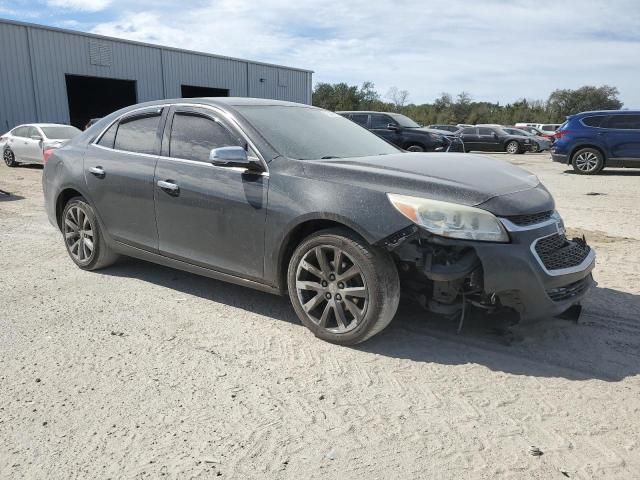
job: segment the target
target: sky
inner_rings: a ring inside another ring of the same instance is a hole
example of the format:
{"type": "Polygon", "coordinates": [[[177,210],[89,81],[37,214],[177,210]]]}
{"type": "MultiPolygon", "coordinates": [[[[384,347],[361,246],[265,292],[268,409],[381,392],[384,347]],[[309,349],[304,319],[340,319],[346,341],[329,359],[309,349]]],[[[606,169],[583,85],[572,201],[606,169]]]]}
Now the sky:
{"type": "Polygon", "coordinates": [[[164,0],[0,0],[0,17],[188,49],[314,70],[314,82],[346,82],[355,86],[371,80],[383,97],[391,86],[408,91],[410,103],[430,103],[443,92],[455,94],[466,90],[474,100],[507,103],[520,99],[546,99],[554,89],[606,84],[618,87],[625,107],[640,109],[640,0],[540,0],[534,1],[512,0],[393,0],[183,0],[179,2],[164,0]]]}

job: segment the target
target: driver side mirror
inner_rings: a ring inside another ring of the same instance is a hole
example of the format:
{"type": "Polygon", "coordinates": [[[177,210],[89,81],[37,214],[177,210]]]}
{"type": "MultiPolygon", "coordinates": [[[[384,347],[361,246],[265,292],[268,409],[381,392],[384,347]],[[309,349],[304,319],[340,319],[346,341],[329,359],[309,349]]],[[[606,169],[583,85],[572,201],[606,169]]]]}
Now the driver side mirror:
{"type": "Polygon", "coordinates": [[[213,165],[227,167],[239,167],[254,171],[261,171],[263,170],[260,164],[248,156],[246,151],[243,147],[237,146],[229,146],[212,149],[209,156],[209,160],[213,165]]]}
{"type": "Polygon", "coordinates": [[[399,126],[393,123],[389,123],[386,128],[389,130],[395,131],[399,130],[399,126]]]}

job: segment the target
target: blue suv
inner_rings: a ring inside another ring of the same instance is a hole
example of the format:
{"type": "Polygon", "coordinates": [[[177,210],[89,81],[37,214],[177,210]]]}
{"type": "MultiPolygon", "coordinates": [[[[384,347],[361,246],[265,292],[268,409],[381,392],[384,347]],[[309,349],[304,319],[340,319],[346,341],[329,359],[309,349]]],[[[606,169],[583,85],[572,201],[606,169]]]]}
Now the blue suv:
{"type": "Polygon", "coordinates": [[[551,149],[551,153],[553,161],[572,165],[573,169],[579,174],[598,174],[604,167],[631,167],[640,168],[640,112],[636,111],[618,110],[614,111],[598,111],[584,112],[568,117],[566,122],[555,132],[556,141],[551,149]]]}

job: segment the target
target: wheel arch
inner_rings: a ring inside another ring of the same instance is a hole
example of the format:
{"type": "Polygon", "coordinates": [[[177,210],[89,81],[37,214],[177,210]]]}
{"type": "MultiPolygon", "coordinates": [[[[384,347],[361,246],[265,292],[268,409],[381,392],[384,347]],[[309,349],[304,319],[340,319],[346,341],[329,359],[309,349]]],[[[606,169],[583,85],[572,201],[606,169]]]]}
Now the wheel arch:
{"type": "Polygon", "coordinates": [[[581,144],[577,146],[573,147],[568,156],[568,160],[567,164],[570,165],[572,164],[574,155],[580,150],[586,148],[591,148],[597,150],[602,155],[603,161],[603,166],[606,166],[607,160],[607,156],[604,149],[602,147],[595,144],[587,143],[589,144],[581,144]]]}
{"type": "Polygon", "coordinates": [[[347,219],[340,217],[326,215],[322,215],[311,218],[305,218],[290,228],[280,244],[277,262],[277,286],[282,293],[286,292],[287,286],[287,272],[290,259],[298,245],[306,238],[316,232],[331,228],[346,228],[368,242],[373,243],[366,233],[362,228],[347,219]]]}
{"type": "Polygon", "coordinates": [[[62,214],[66,205],[70,199],[78,196],[83,198],[86,200],[88,199],[81,192],[74,188],[69,187],[60,191],[56,199],[55,211],[56,217],[56,221],[59,229],[63,228],[62,227],[62,214]]]}

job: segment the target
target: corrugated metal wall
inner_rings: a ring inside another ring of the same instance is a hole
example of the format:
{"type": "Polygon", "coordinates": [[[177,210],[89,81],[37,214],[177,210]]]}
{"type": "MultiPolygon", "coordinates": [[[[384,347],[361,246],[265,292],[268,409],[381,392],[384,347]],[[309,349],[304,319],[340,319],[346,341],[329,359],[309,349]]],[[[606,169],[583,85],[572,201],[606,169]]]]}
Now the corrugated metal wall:
{"type": "Polygon", "coordinates": [[[311,104],[312,72],[301,70],[166,48],[16,22],[0,21],[0,41],[2,56],[0,63],[0,132],[21,123],[36,122],[69,123],[69,111],[66,91],[65,74],[92,76],[136,81],[138,102],[181,96],[181,84],[228,89],[230,96],[246,96],[278,99],[311,104]]]}

